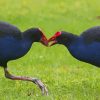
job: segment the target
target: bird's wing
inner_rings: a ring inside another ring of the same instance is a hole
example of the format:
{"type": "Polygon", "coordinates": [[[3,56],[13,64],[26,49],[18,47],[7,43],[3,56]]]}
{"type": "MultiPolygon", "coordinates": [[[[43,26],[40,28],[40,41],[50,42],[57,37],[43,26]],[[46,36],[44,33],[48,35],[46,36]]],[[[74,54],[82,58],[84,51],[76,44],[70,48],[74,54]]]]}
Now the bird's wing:
{"type": "Polygon", "coordinates": [[[10,24],[4,22],[0,22],[0,37],[12,36],[13,37],[19,39],[22,37],[21,31],[16,27],[10,24]]]}
{"type": "Polygon", "coordinates": [[[96,26],[96,27],[91,28],[83,32],[81,35],[86,43],[99,42],[100,42],[100,26],[96,26]]]}

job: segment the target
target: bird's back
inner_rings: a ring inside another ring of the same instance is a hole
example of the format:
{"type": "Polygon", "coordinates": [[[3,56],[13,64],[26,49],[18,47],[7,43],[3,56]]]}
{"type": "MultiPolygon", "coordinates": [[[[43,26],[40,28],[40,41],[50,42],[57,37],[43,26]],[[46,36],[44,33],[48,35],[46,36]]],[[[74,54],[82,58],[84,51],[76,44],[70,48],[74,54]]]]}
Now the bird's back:
{"type": "Polygon", "coordinates": [[[85,42],[86,43],[99,42],[100,42],[100,26],[95,26],[97,27],[93,27],[83,32],[80,36],[83,37],[83,38],[85,42]]]}
{"type": "Polygon", "coordinates": [[[20,39],[22,36],[21,31],[16,27],[8,23],[2,22],[0,22],[0,38],[9,36],[10,37],[17,38],[15,39],[20,39]]]}

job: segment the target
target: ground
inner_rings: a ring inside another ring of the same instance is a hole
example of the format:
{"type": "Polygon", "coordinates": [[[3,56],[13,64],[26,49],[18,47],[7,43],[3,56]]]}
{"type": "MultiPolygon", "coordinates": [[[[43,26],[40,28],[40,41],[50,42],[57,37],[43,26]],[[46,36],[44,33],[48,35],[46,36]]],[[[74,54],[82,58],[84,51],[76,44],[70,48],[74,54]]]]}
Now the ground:
{"type": "MultiPolygon", "coordinates": [[[[34,84],[29,82],[15,81],[9,80],[4,77],[4,73],[3,68],[0,68],[0,100],[13,100],[100,100],[100,68],[98,68],[92,65],[81,62],[73,58],[65,47],[61,45],[57,45],[52,47],[46,47],[42,45],[39,43],[34,43],[31,49],[28,53],[28,54],[21,58],[15,61],[12,61],[8,63],[9,69],[10,72],[16,75],[24,75],[33,77],[37,77],[43,81],[46,85],[49,91],[49,96],[42,96],[39,89],[34,84]]],[[[71,32],[74,34],[81,34],[81,32],[91,27],[95,26],[100,25],[100,1],[98,0],[40,0],[0,0],[0,20],[16,25],[18,27],[23,31],[31,27],[40,27],[44,32],[48,38],[52,36],[56,31],[64,30],[65,31],[71,32]]]]}

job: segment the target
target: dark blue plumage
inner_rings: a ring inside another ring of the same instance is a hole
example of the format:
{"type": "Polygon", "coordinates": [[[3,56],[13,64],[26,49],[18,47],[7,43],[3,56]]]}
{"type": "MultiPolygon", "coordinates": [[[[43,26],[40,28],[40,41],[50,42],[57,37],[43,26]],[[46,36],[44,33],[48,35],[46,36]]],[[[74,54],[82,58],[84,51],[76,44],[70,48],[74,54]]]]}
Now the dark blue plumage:
{"type": "Polygon", "coordinates": [[[45,45],[47,46],[48,44],[48,42],[45,36],[42,31],[38,28],[31,28],[23,32],[21,32],[18,28],[14,26],[4,22],[0,22],[0,67],[1,65],[4,69],[6,79],[7,78],[14,80],[19,80],[30,81],[38,85],[40,89],[41,89],[43,94],[44,94],[45,91],[47,95],[48,92],[46,88],[43,83],[39,80],[35,78],[33,78],[22,76],[17,76],[11,75],[8,71],[7,67],[7,63],[8,61],[17,59],[23,56],[28,52],[31,47],[33,42],[40,42],[45,45]]]}
{"type": "MultiPolygon", "coordinates": [[[[13,60],[21,57],[25,55],[29,50],[32,44],[32,41],[28,41],[23,39],[20,40],[15,38],[11,36],[7,36],[0,38],[0,62],[2,62],[3,61],[5,65],[6,63],[6,62],[10,61],[8,60],[13,60]]],[[[1,66],[6,67],[4,65],[0,64],[1,66]]]]}
{"type": "Polygon", "coordinates": [[[40,42],[41,39],[43,34],[38,28],[33,28],[29,29],[24,32],[22,32],[16,27],[7,23],[1,22],[0,23],[0,63],[1,61],[0,65],[4,67],[6,67],[6,63],[10,60],[13,60],[21,57],[25,55],[29,50],[30,49],[33,42],[40,42]]]}
{"type": "Polygon", "coordinates": [[[98,67],[100,67],[100,59],[99,61],[100,57],[100,26],[96,26],[96,27],[91,28],[85,31],[79,36],[73,34],[68,32],[60,31],[62,32],[57,32],[53,37],[49,39],[49,43],[50,41],[54,41],[55,42],[51,45],[56,44],[61,44],[65,45],[68,49],[72,56],[81,61],[89,63],[94,65],[98,67]]]}

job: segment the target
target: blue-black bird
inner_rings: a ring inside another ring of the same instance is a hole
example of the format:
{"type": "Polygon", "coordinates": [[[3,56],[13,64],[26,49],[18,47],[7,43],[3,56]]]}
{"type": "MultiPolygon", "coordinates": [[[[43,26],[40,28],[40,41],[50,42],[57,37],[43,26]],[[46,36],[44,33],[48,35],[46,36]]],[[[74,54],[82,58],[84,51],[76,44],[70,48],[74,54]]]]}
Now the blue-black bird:
{"type": "Polygon", "coordinates": [[[94,65],[98,67],[100,67],[100,26],[95,26],[97,27],[93,27],[83,32],[82,32],[80,36],[78,36],[69,32],[62,31],[56,32],[54,36],[53,36],[48,40],[49,42],[52,41],[51,45],[57,44],[61,44],[67,47],[67,48],[71,54],[72,56],[81,61],[94,65]]]}
{"type": "Polygon", "coordinates": [[[20,31],[17,27],[12,25],[8,23],[2,22],[0,22],[0,67],[1,65],[4,69],[5,75],[6,78],[14,80],[19,80],[30,81],[34,83],[39,86],[39,87],[44,95],[44,93],[48,94],[48,91],[44,84],[38,79],[36,78],[27,77],[23,76],[15,76],[9,73],[7,68],[7,64],[9,61],[17,59],[23,56],[29,51],[31,47],[33,42],[40,42],[46,46],[48,45],[48,43],[47,39],[43,33],[39,28],[31,28],[23,32],[20,31]]]}

